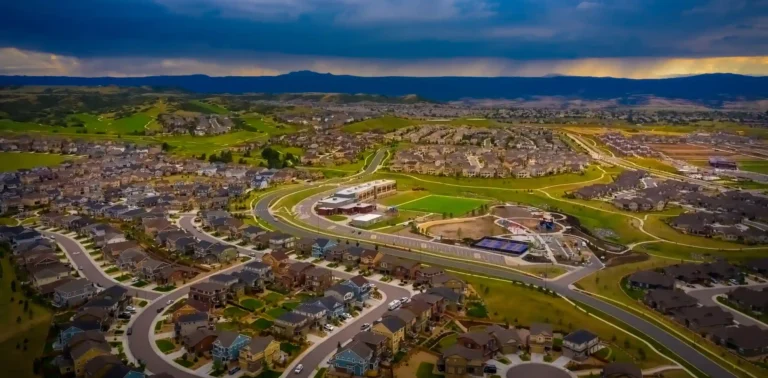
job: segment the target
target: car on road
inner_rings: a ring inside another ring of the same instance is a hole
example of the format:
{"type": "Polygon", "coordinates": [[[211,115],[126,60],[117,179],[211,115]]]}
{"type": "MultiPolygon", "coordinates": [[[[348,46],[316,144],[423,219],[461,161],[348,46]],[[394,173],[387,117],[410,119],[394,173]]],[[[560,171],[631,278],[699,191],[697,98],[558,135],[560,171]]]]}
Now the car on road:
{"type": "Polygon", "coordinates": [[[329,324],[325,324],[323,327],[323,329],[329,332],[332,332],[335,328],[331,325],[329,324]]]}
{"type": "Polygon", "coordinates": [[[79,251],[75,251],[71,254],[75,255],[79,255],[81,253],[79,251]]]}
{"type": "Polygon", "coordinates": [[[174,303],[174,300],[169,300],[168,299],[167,304],[169,304],[169,305],[174,303]]]}
{"type": "Polygon", "coordinates": [[[401,305],[401,301],[396,299],[389,303],[388,307],[390,311],[392,311],[398,309],[401,305]]]}
{"type": "Polygon", "coordinates": [[[81,265],[79,268],[78,266],[78,270],[81,270],[82,272],[83,268],[81,265]]]}
{"type": "Polygon", "coordinates": [[[372,327],[373,326],[369,323],[364,323],[361,327],[361,331],[367,331],[371,329],[372,327]]]}
{"type": "Polygon", "coordinates": [[[402,304],[406,304],[410,302],[410,298],[408,297],[402,297],[400,300],[400,301],[402,304]]]}
{"type": "Polygon", "coordinates": [[[299,364],[295,367],[294,372],[296,374],[300,374],[303,369],[303,365],[301,364],[299,364]]]}
{"type": "Polygon", "coordinates": [[[126,334],[129,336],[132,335],[132,327],[129,327],[127,330],[126,334]]]}
{"type": "Polygon", "coordinates": [[[164,307],[160,307],[159,309],[158,307],[157,313],[162,313],[162,312],[164,309],[164,307]]]}

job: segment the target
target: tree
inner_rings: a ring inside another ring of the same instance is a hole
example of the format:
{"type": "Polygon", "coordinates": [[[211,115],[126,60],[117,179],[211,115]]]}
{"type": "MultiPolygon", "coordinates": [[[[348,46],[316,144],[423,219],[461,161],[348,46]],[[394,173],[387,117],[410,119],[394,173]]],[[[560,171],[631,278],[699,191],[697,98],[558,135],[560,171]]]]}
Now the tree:
{"type": "Polygon", "coordinates": [[[222,364],[220,360],[214,360],[213,366],[213,370],[216,371],[222,371],[222,364]]]}
{"type": "Polygon", "coordinates": [[[170,149],[171,147],[170,146],[167,142],[163,142],[162,146],[162,150],[165,151],[171,150],[170,149]]]}

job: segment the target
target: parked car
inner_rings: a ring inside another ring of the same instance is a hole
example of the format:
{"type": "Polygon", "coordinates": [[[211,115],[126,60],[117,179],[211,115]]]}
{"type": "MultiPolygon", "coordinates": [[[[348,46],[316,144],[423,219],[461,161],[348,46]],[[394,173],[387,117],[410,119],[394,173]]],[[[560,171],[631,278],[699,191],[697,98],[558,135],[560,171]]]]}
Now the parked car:
{"type": "Polygon", "coordinates": [[[229,375],[233,375],[240,371],[240,367],[238,366],[236,366],[229,369],[228,373],[229,375]]]}
{"type": "Polygon", "coordinates": [[[361,327],[361,331],[367,331],[371,329],[372,325],[369,323],[364,323],[361,327]]]}
{"type": "Polygon", "coordinates": [[[353,317],[348,313],[343,313],[340,315],[343,319],[347,320],[353,317]]]}
{"type": "Polygon", "coordinates": [[[131,314],[127,312],[123,312],[118,315],[118,318],[121,319],[130,320],[131,316],[132,316],[131,314]]]}
{"type": "Polygon", "coordinates": [[[164,309],[164,307],[160,307],[159,309],[158,307],[157,313],[162,313],[164,309]]]}
{"type": "Polygon", "coordinates": [[[323,327],[326,331],[331,332],[335,329],[334,328],[333,326],[329,324],[325,324],[323,327]]]}
{"type": "Polygon", "coordinates": [[[127,330],[126,334],[129,336],[132,335],[132,327],[129,327],[127,330]]]}
{"type": "Polygon", "coordinates": [[[136,312],[136,310],[134,306],[129,306],[131,305],[127,306],[125,310],[129,312],[134,313],[136,312]]]}
{"type": "Polygon", "coordinates": [[[408,303],[410,302],[410,298],[408,297],[402,297],[400,300],[401,303],[404,304],[408,303]]]}
{"type": "Polygon", "coordinates": [[[303,369],[303,365],[301,364],[299,364],[295,367],[294,372],[296,374],[300,374],[303,369]]]}
{"type": "Polygon", "coordinates": [[[483,372],[487,374],[496,374],[497,372],[497,367],[494,365],[485,365],[483,369],[483,372]]]}

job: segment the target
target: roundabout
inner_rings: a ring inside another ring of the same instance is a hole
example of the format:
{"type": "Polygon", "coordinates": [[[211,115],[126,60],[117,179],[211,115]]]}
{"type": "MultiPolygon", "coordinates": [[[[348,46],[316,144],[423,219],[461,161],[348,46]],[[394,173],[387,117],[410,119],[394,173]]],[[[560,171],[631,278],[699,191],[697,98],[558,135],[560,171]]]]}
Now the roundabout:
{"type": "Polygon", "coordinates": [[[569,378],[576,377],[568,371],[558,367],[544,363],[530,362],[514,366],[509,369],[506,374],[506,378],[527,378],[531,377],[542,378],[569,378]]]}

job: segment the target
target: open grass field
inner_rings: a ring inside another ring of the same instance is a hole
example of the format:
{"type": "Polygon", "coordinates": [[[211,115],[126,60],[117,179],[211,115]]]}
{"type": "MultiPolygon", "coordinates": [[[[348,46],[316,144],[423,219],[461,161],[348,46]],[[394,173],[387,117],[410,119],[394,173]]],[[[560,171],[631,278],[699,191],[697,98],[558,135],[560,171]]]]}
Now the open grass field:
{"type": "MultiPolygon", "coordinates": [[[[611,299],[624,305],[623,307],[633,310],[635,314],[641,315],[645,319],[658,324],[664,329],[677,336],[689,338],[694,337],[690,330],[676,322],[660,314],[645,307],[641,302],[630,297],[620,286],[622,278],[636,271],[659,268],[677,263],[677,260],[652,257],[649,260],[611,267],[600,271],[577,282],[577,286],[585,290],[611,299]]],[[[721,358],[748,371],[754,376],[766,376],[768,369],[763,369],[755,365],[747,363],[725,349],[699,336],[695,336],[698,349],[703,351],[714,361],[726,367],[728,365],[721,358]]],[[[743,372],[732,369],[737,377],[749,377],[743,372]]]]}
{"type": "Polygon", "coordinates": [[[398,180],[403,177],[411,177],[423,182],[433,182],[451,186],[474,186],[481,187],[513,189],[537,189],[557,185],[562,185],[573,184],[600,178],[604,173],[595,167],[590,167],[583,173],[570,173],[531,178],[491,178],[445,177],[407,173],[386,173],[398,180]]]}
{"type": "Polygon", "coordinates": [[[414,201],[419,199],[430,195],[430,193],[425,191],[400,191],[393,195],[383,198],[378,201],[381,204],[388,206],[397,206],[409,202],[414,201]]]}
{"type": "Polygon", "coordinates": [[[18,224],[19,223],[17,219],[5,217],[0,217],[0,225],[9,226],[13,226],[18,224]]]}
{"type": "Polygon", "coordinates": [[[73,160],[77,158],[76,156],[61,155],[53,154],[31,153],[22,153],[0,152],[0,172],[6,172],[21,169],[27,169],[44,166],[55,166],[67,160],[73,160]]]}
{"type": "Polygon", "coordinates": [[[768,174],[768,160],[746,160],[738,162],[739,169],[747,171],[755,172],[759,173],[768,174]]]}
{"type": "Polygon", "coordinates": [[[202,136],[182,135],[154,138],[158,143],[167,142],[171,147],[171,153],[187,156],[197,156],[203,153],[208,155],[224,150],[228,147],[233,147],[243,143],[267,139],[269,137],[263,134],[245,131],[237,131],[231,133],[214,136],[202,136]]]}
{"type": "Polygon", "coordinates": [[[5,376],[26,378],[35,376],[32,370],[32,361],[42,356],[45,346],[49,327],[52,317],[50,310],[31,301],[28,305],[28,310],[24,311],[23,301],[28,300],[21,293],[21,288],[8,257],[9,251],[4,251],[5,258],[0,259],[0,348],[3,352],[0,356],[0,362],[3,366],[5,376]],[[15,281],[16,288],[15,293],[11,288],[11,281],[15,281]]]}
{"type": "Polygon", "coordinates": [[[100,133],[123,134],[127,134],[144,131],[145,126],[149,124],[154,118],[144,113],[136,113],[128,117],[113,119],[106,116],[81,113],[70,116],[70,120],[82,122],[89,133],[100,133]]]}
{"type": "Polygon", "coordinates": [[[286,124],[282,124],[275,122],[269,118],[256,114],[252,115],[248,115],[242,118],[252,131],[268,134],[271,136],[277,136],[285,134],[289,134],[297,132],[298,128],[292,125],[286,124]]]}
{"type": "Polygon", "coordinates": [[[210,114],[226,114],[230,112],[223,107],[217,104],[210,102],[206,102],[197,100],[193,100],[188,102],[202,112],[210,114]]]}
{"type": "Polygon", "coordinates": [[[667,360],[633,337],[601,321],[594,318],[579,310],[561,298],[503,280],[499,280],[468,275],[459,274],[475,291],[483,299],[489,319],[500,322],[507,322],[511,325],[528,326],[532,323],[539,322],[550,323],[556,331],[561,331],[566,333],[580,329],[586,329],[598,335],[603,342],[610,343],[613,349],[625,352],[617,354],[616,362],[630,362],[635,363],[645,368],[667,364],[667,360]],[[610,341],[615,337],[616,342],[610,341]],[[644,352],[645,358],[641,357],[644,352]]]}
{"type": "Polygon", "coordinates": [[[487,200],[468,198],[443,196],[435,195],[430,195],[398,206],[398,208],[405,210],[409,210],[432,213],[451,213],[455,216],[466,214],[484,204],[488,202],[487,200]]]}
{"type": "Polygon", "coordinates": [[[678,170],[672,166],[661,161],[657,159],[651,158],[631,157],[625,159],[641,167],[651,169],[657,170],[670,173],[678,173],[678,170]]]}
{"type": "Polygon", "coordinates": [[[398,129],[420,124],[418,121],[412,120],[389,116],[383,116],[385,117],[375,118],[359,122],[353,123],[343,126],[342,130],[351,133],[371,131],[388,132],[394,131],[398,129]]]}

